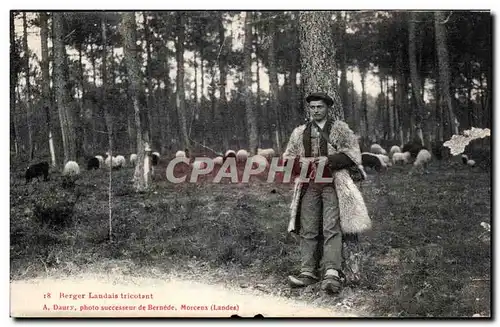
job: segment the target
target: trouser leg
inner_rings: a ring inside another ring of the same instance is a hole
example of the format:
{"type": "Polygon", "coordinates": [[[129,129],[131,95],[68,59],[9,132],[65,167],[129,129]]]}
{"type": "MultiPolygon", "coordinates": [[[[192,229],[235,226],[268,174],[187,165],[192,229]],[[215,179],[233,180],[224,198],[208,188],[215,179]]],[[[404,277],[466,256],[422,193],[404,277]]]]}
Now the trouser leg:
{"type": "Polygon", "coordinates": [[[300,243],[301,261],[301,272],[310,272],[316,274],[320,260],[318,246],[321,246],[318,241],[321,227],[321,221],[322,207],[320,190],[309,185],[302,199],[301,206],[301,229],[300,233],[301,239],[300,243]]]}
{"type": "Polygon", "coordinates": [[[323,188],[322,194],[323,206],[322,210],[323,218],[323,234],[324,238],[323,249],[323,267],[325,270],[332,269],[340,270],[342,262],[342,236],[340,222],[338,200],[335,188],[329,185],[323,188]]]}

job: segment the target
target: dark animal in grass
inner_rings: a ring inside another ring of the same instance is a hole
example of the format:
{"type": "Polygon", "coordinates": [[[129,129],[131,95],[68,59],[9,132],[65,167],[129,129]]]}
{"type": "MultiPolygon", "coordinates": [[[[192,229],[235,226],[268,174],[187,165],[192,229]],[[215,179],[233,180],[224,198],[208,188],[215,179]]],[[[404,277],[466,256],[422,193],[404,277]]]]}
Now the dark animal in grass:
{"type": "Polygon", "coordinates": [[[160,158],[160,154],[157,152],[153,152],[152,155],[152,165],[154,166],[158,165],[160,158]]]}
{"type": "Polygon", "coordinates": [[[99,169],[100,165],[99,159],[95,157],[94,157],[90,159],[89,158],[87,166],[87,170],[90,170],[95,169],[95,170],[99,169]]]}
{"type": "Polygon", "coordinates": [[[429,150],[426,148],[421,144],[418,142],[414,141],[409,143],[408,143],[403,146],[402,152],[410,152],[411,156],[411,157],[415,159],[420,151],[423,149],[429,150]]]}
{"type": "Polygon", "coordinates": [[[362,153],[362,164],[365,168],[367,167],[379,172],[387,169],[387,166],[383,160],[383,159],[376,155],[372,153],[370,153],[364,152],[366,153],[362,153]]]}
{"type": "Polygon", "coordinates": [[[28,167],[25,174],[26,182],[27,183],[29,183],[32,179],[36,177],[39,181],[39,177],[43,176],[44,177],[44,181],[48,181],[49,170],[49,166],[48,162],[44,161],[39,163],[32,165],[28,167]]]}

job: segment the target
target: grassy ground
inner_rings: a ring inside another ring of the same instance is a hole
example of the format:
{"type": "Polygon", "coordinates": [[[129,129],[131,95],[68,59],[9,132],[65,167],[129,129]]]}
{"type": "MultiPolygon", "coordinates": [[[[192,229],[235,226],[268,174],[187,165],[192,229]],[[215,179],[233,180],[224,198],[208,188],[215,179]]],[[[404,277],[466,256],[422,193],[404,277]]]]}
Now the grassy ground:
{"type": "Polygon", "coordinates": [[[26,186],[18,171],[11,169],[11,279],[24,279],[57,273],[69,275],[97,266],[107,270],[118,265],[123,274],[143,274],[145,270],[187,272],[192,276],[215,283],[224,283],[289,297],[305,299],[319,304],[352,308],[372,316],[450,317],[455,316],[490,315],[490,282],[491,256],[489,239],[480,236],[484,231],[480,224],[491,220],[491,183],[489,173],[478,168],[472,169],[459,165],[447,164],[440,167],[434,162],[427,174],[409,173],[411,167],[393,167],[380,178],[380,186],[373,182],[373,174],[361,187],[375,228],[361,239],[364,251],[362,284],[354,288],[348,287],[336,298],[320,294],[316,286],[292,292],[285,283],[285,276],[298,270],[298,240],[286,234],[292,189],[291,185],[276,185],[257,182],[250,184],[170,184],[163,180],[156,181],[149,193],[135,194],[131,186],[132,168],[113,172],[112,209],[112,243],[109,242],[108,171],[84,171],[74,186],[62,187],[62,179],[54,174],[49,182],[34,182],[26,186]],[[48,223],[58,217],[67,224],[55,229],[48,223]]]}

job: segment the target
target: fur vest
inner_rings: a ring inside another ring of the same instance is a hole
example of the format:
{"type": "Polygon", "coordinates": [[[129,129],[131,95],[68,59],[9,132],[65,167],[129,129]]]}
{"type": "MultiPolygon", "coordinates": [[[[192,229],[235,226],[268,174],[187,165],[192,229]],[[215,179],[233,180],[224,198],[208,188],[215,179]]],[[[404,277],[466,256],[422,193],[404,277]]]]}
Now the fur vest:
{"type": "MultiPolygon", "coordinates": [[[[350,176],[347,169],[333,171],[333,179],[338,199],[340,214],[340,221],[341,229],[344,234],[359,234],[370,230],[372,226],[363,197],[356,185],[350,176]]],[[[329,135],[329,143],[327,146],[328,155],[332,155],[336,153],[341,152],[345,154],[357,165],[361,165],[361,153],[357,137],[345,122],[338,120],[332,123],[329,135]]],[[[300,230],[300,209],[301,201],[304,191],[304,183],[297,177],[294,183],[294,191],[292,201],[290,208],[290,219],[288,227],[288,232],[299,234],[300,230]]],[[[305,153],[303,138],[307,125],[302,125],[295,128],[291,135],[286,149],[283,155],[284,158],[292,158],[297,156],[304,157],[305,153]]]]}

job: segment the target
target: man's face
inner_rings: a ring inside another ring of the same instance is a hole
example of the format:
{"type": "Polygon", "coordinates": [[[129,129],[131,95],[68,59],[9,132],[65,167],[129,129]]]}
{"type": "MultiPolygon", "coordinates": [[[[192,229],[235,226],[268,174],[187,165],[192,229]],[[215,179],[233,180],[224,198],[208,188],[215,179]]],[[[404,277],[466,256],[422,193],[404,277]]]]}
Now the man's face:
{"type": "Polygon", "coordinates": [[[325,119],[327,117],[328,109],[324,101],[320,100],[316,100],[314,101],[310,101],[309,106],[311,118],[316,121],[321,121],[325,119]]]}

